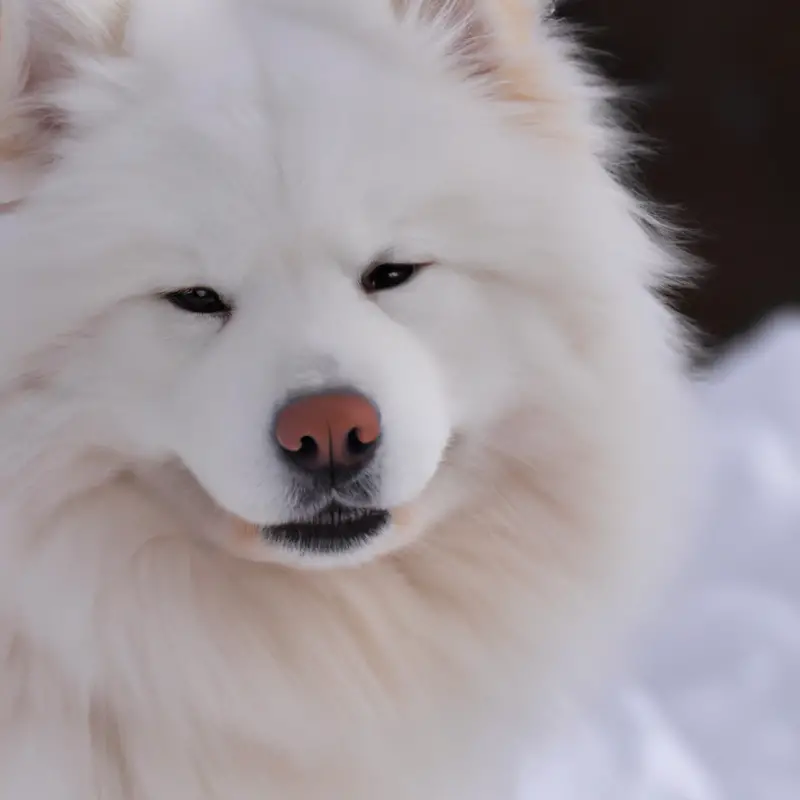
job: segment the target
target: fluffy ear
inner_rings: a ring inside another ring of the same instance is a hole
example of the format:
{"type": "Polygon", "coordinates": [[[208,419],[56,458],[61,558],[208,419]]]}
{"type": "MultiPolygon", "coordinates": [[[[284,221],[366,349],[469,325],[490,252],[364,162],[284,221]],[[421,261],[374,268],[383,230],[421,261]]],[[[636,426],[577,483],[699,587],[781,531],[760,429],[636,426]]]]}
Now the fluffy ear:
{"type": "Polygon", "coordinates": [[[539,17],[547,3],[542,0],[392,0],[395,10],[404,21],[423,21],[444,35],[451,51],[458,56],[471,75],[498,79],[498,84],[513,89],[522,73],[539,17]]]}
{"type": "Polygon", "coordinates": [[[39,170],[50,158],[53,143],[66,122],[52,98],[55,85],[69,78],[76,55],[91,56],[117,52],[121,49],[126,11],[125,0],[0,0],[0,205],[12,203],[23,198],[39,170]]]}

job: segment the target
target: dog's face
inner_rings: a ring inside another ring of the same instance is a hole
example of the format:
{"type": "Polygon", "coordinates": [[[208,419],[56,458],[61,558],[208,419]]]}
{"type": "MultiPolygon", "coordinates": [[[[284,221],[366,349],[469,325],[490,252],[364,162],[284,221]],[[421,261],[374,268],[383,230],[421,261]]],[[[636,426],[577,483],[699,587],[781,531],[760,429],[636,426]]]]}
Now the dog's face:
{"type": "Polygon", "coordinates": [[[563,356],[575,328],[547,306],[554,295],[581,290],[572,266],[569,219],[585,214],[570,146],[524,117],[516,98],[494,97],[485,71],[468,69],[455,52],[473,27],[387,7],[380,12],[349,2],[306,16],[307,3],[210,3],[183,18],[179,3],[171,16],[132,0],[119,55],[80,61],[65,83],[53,85],[65,132],[52,134],[54,158],[10,215],[20,232],[14,258],[38,279],[38,313],[61,339],[46,376],[92,444],[115,449],[133,463],[180,464],[232,523],[213,534],[221,544],[248,557],[311,564],[349,563],[390,549],[420,534],[446,498],[430,498],[451,449],[491,438],[494,425],[520,404],[558,403],[559,387],[537,385],[537,371],[563,356]]]}

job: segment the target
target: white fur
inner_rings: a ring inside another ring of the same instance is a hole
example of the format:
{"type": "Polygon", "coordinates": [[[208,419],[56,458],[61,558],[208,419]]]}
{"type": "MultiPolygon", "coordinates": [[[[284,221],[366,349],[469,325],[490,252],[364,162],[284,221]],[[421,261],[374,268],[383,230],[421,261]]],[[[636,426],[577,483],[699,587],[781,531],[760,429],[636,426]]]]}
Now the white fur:
{"type": "Polygon", "coordinates": [[[0,800],[367,800],[494,800],[511,797],[515,757],[558,700],[601,664],[604,648],[639,604],[664,557],[683,427],[677,327],[653,293],[675,265],[643,227],[641,211],[607,169],[616,135],[603,117],[602,99],[550,24],[536,22],[521,52],[466,41],[465,6],[490,33],[503,0],[460,2],[430,15],[429,0],[397,12],[387,0],[185,0],[2,0],[0,23],[0,201],[11,203],[0,219],[0,269],[5,301],[0,321],[0,800]],[[290,512],[285,471],[267,442],[273,410],[291,393],[331,384],[354,385],[377,401],[383,416],[381,504],[398,510],[392,528],[360,551],[323,559],[282,550],[257,538],[255,526],[282,522],[290,512]],[[402,260],[436,262],[406,286],[368,298],[358,289],[360,272],[387,250],[402,260]],[[183,314],[155,295],[164,290],[210,284],[236,303],[228,324],[183,314]],[[58,114],[58,129],[42,124],[42,108],[58,114]],[[531,85],[515,84],[523,64],[531,85]]]}

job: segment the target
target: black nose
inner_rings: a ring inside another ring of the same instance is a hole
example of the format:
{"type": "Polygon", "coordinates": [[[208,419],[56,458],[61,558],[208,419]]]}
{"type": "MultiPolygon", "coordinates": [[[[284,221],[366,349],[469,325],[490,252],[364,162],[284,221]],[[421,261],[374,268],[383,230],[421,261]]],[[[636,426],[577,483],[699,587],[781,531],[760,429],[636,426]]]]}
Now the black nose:
{"type": "Polygon", "coordinates": [[[277,413],[274,426],[274,438],[279,449],[287,460],[295,467],[318,478],[330,476],[332,482],[341,482],[362,472],[374,457],[381,434],[380,413],[370,400],[358,392],[340,391],[303,396],[292,400],[277,413]]]}

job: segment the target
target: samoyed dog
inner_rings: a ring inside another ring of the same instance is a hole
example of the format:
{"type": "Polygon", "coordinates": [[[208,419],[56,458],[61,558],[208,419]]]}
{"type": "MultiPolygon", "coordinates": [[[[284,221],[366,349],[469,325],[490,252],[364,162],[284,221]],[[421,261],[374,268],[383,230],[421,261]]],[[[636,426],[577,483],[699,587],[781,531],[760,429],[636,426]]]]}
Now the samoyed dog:
{"type": "Polygon", "coordinates": [[[578,64],[557,25],[525,0],[2,0],[0,24],[0,270],[6,300],[0,318],[0,800],[498,800],[512,797],[516,759],[601,665],[666,560],[684,424],[679,327],[659,296],[677,261],[619,175],[627,148],[607,113],[603,92],[578,64]]]}

